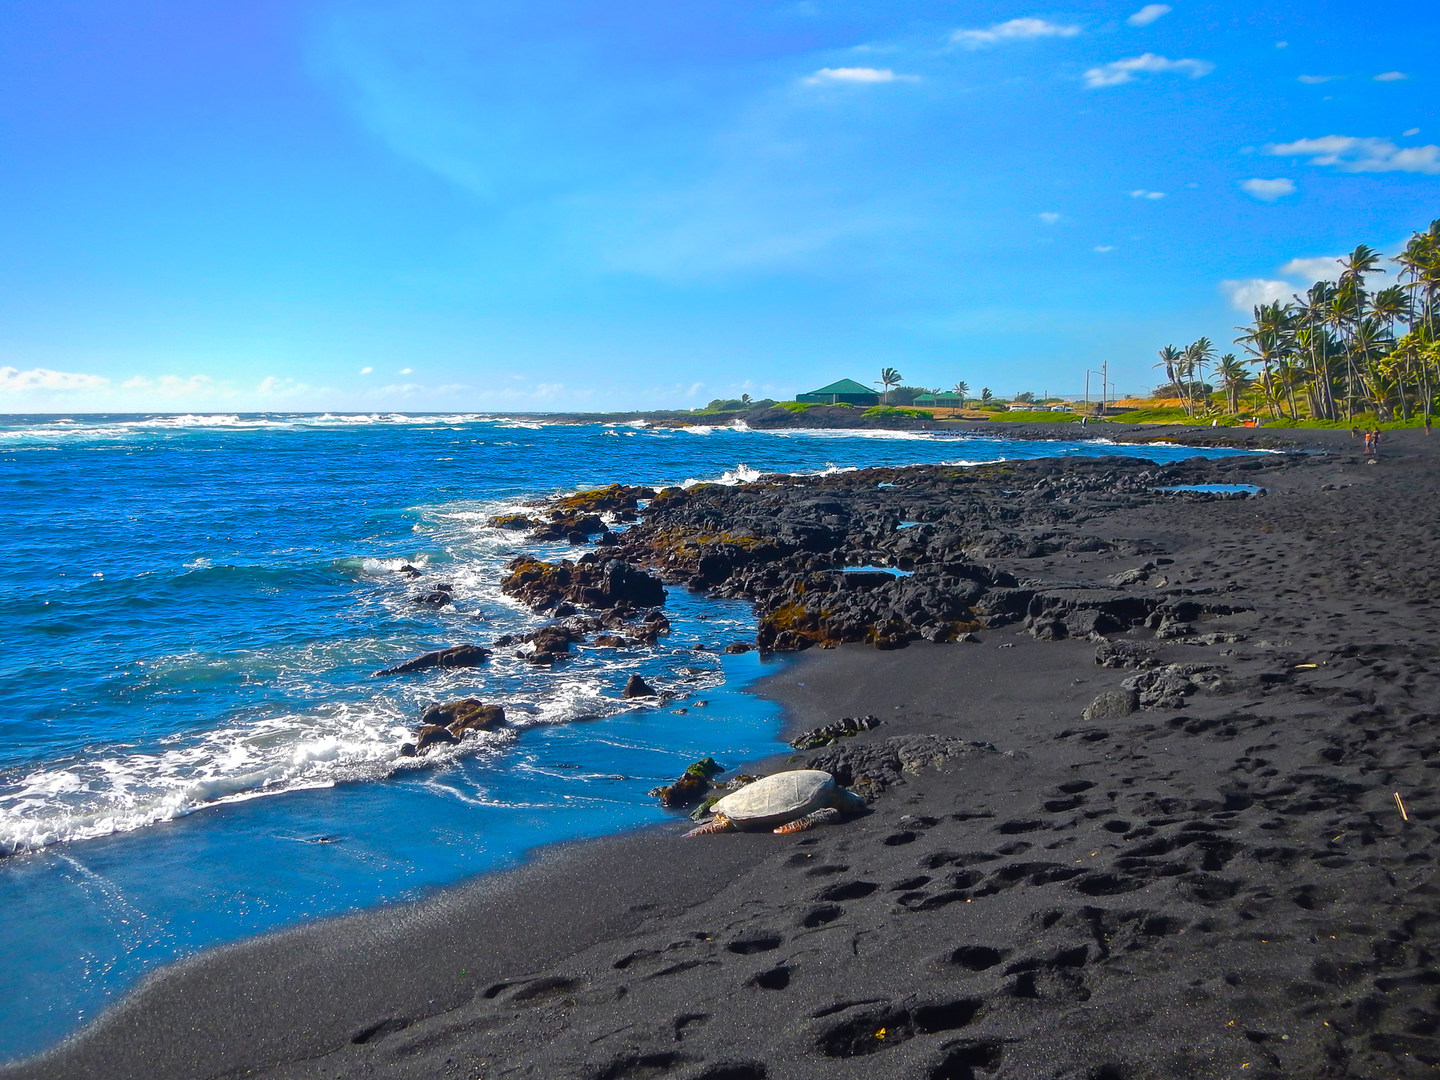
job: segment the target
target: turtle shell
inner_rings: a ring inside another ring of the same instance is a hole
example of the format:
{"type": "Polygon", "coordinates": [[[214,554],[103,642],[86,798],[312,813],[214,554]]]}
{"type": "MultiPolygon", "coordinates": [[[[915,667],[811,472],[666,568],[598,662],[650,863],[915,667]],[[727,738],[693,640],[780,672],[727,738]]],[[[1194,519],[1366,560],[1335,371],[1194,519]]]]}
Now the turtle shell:
{"type": "Polygon", "coordinates": [[[716,801],[711,809],[742,829],[767,829],[786,823],[820,808],[832,805],[837,789],[836,781],[830,773],[819,770],[793,770],[778,773],[762,778],[716,801]]]}

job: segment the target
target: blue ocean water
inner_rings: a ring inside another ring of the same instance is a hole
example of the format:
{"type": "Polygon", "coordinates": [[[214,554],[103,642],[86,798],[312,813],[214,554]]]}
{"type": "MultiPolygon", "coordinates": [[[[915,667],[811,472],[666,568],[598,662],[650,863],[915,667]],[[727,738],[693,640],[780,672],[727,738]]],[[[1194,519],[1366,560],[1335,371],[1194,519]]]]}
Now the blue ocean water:
{"type": "Polygon", "coordinates": [[[530,499],[611,483],[735,482],[761,473],[1080,454],[1179,459],[1199,452],[1182,447],[1022,442],[895,432],[757,432],[735,427],[676,431],[485,416],[262,416],[0,416],[0,857],[0,1061],[37,1051],[75,1029],[157,965],[201,949],[305,920],[416,897],[469,875],[513,863],[537,845],[665,820],[646,792],[701,755],[734,764],[781,750],[777,709],[743,692],[770,662],[709,651],[755,633],[749,607],[668,591],[673,631],[655,650],[588,650],[550,671],[498,654],[486,667],[374,679],[374,670],[432,648],[491,639],[541,622],[499,593],[502,565],[520,551],[572,555],[568,545],[532,545],[485,522],[530,499]],[[514,726],[416,760],[397,753],[426,703],[471,694],[503,703],[514,726]],[[663,708],[624,701],[618,693],[632,671],[675,695],[663,708]],[[421,584],[452,584],[455,606],[436,611],[409,602],[421,584]],[[424,571],[414,581],[397,571],[408,563],[424,571]]]}

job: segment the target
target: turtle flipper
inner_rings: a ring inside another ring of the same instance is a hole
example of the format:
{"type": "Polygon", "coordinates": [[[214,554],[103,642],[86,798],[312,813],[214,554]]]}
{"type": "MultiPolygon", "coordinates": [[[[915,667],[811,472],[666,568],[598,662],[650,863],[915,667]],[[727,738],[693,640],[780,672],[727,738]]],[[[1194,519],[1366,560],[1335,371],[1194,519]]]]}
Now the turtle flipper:
{"type": "Polygon", "coordinates": [[[832,807],[825,807],[814,811],[797,819],[779,826],[773,830],[776,834],[786,834],[804,831],[818,825],[831,824],[840,821],[843,817],[840,811],[832,807]]]}
{"type": "Polygon", "coordinates": [[[708,821],[686,833],[685,837],[691,837],[726,832],[735,831],[735,827],[724,815],[718,814],[708,821]]]}

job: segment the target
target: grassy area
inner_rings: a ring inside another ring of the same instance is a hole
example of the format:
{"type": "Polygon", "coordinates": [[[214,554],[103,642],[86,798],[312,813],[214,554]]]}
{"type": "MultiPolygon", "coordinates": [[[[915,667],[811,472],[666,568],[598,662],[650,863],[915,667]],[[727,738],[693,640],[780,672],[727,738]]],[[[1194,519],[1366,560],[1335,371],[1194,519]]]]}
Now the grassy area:
{"type": "Polygon", "coordinates": [[[864,411],[861,415],[868,418],[874,418],[894,416],[901,416],[919,419],[930,420],[934,419],[934,414],[929,411],[914,408],[877,405],[869,408],[864,411]]]}
{"type": "Polygon", "coordinates": [[[1013,422],[1046,423],[1074,423],[1079,421],[1080,417],[1076,414],[1069,412],[1053,412],[1046,410],[1007,411],[1001,412],[994,412],[989,419],[996,422],[1008,421],[1013,422]]]}
{"type": "Polygon", "coordinates": [[[1379,421],[1373,413],[1356,414],[1353,420],[1341,420],[1333,421],[1308,419],[1296,420],[1282,419],[1278,420],[1265,418],[1264,428],[1279,428],[1290,429],[1305,428],[1343,430],[1358,428],[1362,430],[1394,430],[1422,428],[1424,424],[1424,417],[1416,417],[1409,420],[1379,421]]]}
{"type": "Polygon", "coordinates": [[[1210,422],[1209,418],[1190,420],[1183,408],[1177,407],[1158,406],[1160,407],[1138,407],[1122,413],[1114,417],[1117,421],[1128,423],[1182,424],[1202,424],[1209,427],[1210,422]]]}

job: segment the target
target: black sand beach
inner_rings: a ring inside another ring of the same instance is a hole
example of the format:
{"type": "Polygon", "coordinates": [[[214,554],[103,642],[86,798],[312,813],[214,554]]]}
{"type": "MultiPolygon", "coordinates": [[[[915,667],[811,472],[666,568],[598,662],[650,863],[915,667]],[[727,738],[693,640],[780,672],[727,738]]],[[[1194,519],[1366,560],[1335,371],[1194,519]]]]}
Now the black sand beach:
{"type": "MultiPolygon", "coordinates": [[[[951,1078],[1406,1077],[1432,1074],[1440,1063],[1435,774],[1440,762],[1434,642],[1439,444],[1418,431],[1387,434],[1382,459],[1369,465],[1347,432],[1284,432],[1323,454],[1271,458],[1241,476],[1227,463],[1187,462],[1183,482],[1240,481],[1264,486],[1261,498],[1119,494],[1065,481],[1093,475],[1093,463],[1017,467],[1004,484],[1037,493],[1019,509],[997,508],[967,556],[1018,582],[986,595],[1041,598],[970,632],[978,641],[810,649],[762,689],[786,706],[793,731],[873,713],[883,724],[839,745],[764,764],[829,766],[876,796],[865,817],[796,835],[733,834],[683,839],[689,823],[545,852],[531,864],[413,905],[310,926],[204,955],[161,972],[98,1022],[46,1057],[0,1072],[5,1077],[673,1077],[679,1080],[881,1077],[951,1078]],[[1114,610],[1148,609],[1143,626],[1084,628],[1103,595],[1114,610]],[[1052,598],[1079,597],[1062,619],[1052,598]]],[[[824,488],[824,501],[863,498],[855,483],[824,488]]]]}

